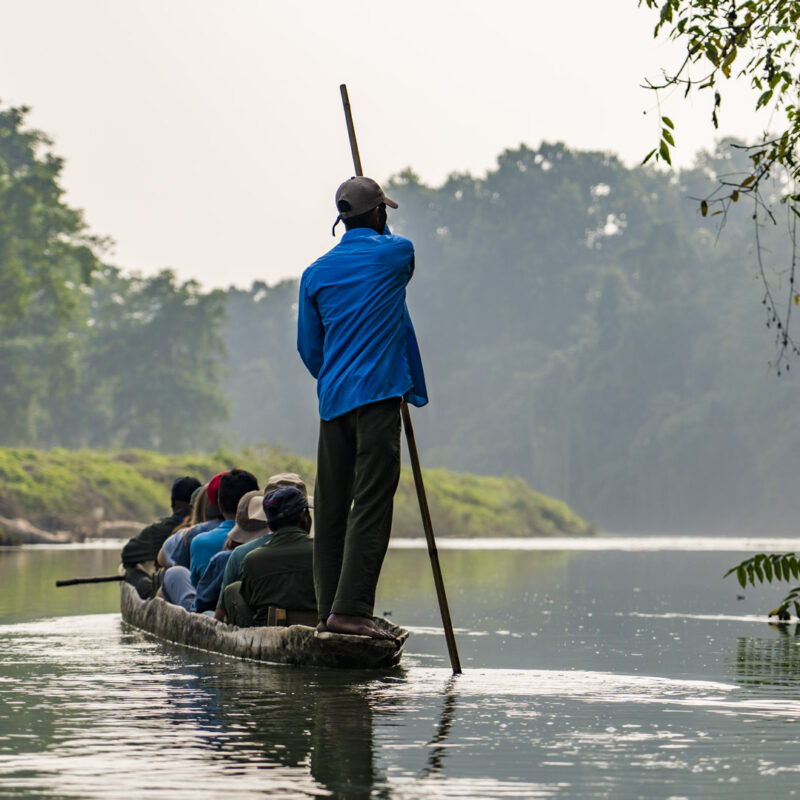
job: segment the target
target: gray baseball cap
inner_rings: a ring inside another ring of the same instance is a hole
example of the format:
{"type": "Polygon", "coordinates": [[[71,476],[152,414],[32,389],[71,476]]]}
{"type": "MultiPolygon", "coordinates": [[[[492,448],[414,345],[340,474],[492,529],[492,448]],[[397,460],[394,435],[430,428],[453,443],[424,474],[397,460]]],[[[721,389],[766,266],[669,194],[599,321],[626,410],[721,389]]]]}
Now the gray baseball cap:
{"type": "Polygon", "coordinates": [[[345,220],[371,211],[382,203],[394,209],[398,209],[398,204],[386,196],[378,183],[369,177],[357,176],[349,179],[340,185],[336,193],[336,205],[341,219],[345,220]]]}

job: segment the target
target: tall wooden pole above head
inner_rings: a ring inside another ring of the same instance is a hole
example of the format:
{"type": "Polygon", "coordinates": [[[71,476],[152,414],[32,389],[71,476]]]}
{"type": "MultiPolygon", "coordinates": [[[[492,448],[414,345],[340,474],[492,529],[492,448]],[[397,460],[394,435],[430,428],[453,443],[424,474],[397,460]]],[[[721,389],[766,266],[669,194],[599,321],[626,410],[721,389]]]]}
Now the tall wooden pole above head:
{"type": "Polygon", "coordinates": [[[357,143],[349,98],[346,85],[341,83],[340,89],[346,121],[347,129],[354,166],[356,176],[363,176],[363,172],[357,143]]]}
{"type": "MultiPolygon", "coordinates": [[[[401,404],[401,416],[406,436],[414,481],[433,574],[434,582],[448,650],[452,668],[454,674],[461,674],[462,670],[451,619],[432,525],[412,423],[407,403],[403,400],[401,404]]],[[[357,144],[350,103],[346,85],[342,84],[340,88],[355,171],[357,176],[362,176],[363,172],[357,144]]]]}

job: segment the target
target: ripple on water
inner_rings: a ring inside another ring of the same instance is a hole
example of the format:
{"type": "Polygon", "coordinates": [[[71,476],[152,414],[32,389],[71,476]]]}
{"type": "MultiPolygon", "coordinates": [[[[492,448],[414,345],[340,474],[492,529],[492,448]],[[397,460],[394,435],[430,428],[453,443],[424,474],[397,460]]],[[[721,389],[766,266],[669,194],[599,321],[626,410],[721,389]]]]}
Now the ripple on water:
{"type": "Polygon", "coordinates": [[[197,798],[265,795],[282,798],[322,796],[415,798],[550,797],[580,798],[619,796],[619,786],[637,786],[631,797],[676,797],[687,780],[704,797],[756,796],[749,782],[753,778],[785,779],[786,795],[792,793],[792,758],[781,755],[798,747],[790,722],[800,719],[800,702],[785,696],[763,696],[735,683],[583,670],[475,669],[455,678],[419,654],[409,653],[408,667],[384,676],[251,664],[164,644],[122,626],[116,613],[1,626],[0,735],[0,796],[197,798]],[[754,720],[776,721],[776,726],[761,729],[761,742],[750,741],[745,723],[754,720]]]}

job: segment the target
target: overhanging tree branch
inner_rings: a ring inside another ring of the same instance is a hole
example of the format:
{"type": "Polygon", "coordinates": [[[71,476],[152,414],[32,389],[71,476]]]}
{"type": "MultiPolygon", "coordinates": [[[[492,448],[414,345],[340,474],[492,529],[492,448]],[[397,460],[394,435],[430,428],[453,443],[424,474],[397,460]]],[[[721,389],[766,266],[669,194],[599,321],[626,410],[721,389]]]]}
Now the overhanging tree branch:
{"type": "MultiPolygon", "coordinates": [[[[659,17],[654,29],[654,36],[666,35],[671,40],[684,43],[685,53],[676,71],[663,70],[663,81],[646,81],[645,86],[656,93],[680,85],[685,95],[705,89],[713,89],[711,123],[718,129],[724,80],[747,80],[753,93],[753,110],[767,109],[782,128],[776,132],[764,131],[756,145],[736,146],[745,151],[750,161],[750,169],[737,178],[718,179],[717,186],[704,197],[697,198],[701,215],[721,216],[721,230],[734,203],[745,197],[753,199],[758,270],[764,284],[769,328],[775,331],[778,354],[771,364],[779,374],[788,367],[787,356],[800,354],[789,333],[793,305],[800,301],[794,287],[795,220],[800,214],[800,156],[800,75],[796,64],[800,50],[800,2],[789,0],[667,0],[659,6],[657,0],[639,0],[639,4],[658,11],[659,17]],[[792,243],[792,258],[786,271],[790,276],[787,298],[777,301],[773,281],[763,263],[759,213],[763,212],[772,224],[777,224],[774,202],[787,205],[787,234],[792,243]],[[768,180],[778,185],[777,199],[765,196],[762,190],[768,180]],[[689,74],[694,66],[703,70],[701,79],[689,74]],[[735,63],[744,64],[735,72],[735,63]]],[[[671,152],[675,145],[675,126],[669,117],[663,116],[658,145],[645,158],[643,164],[652,158],[671,164],[671,152]]]]}

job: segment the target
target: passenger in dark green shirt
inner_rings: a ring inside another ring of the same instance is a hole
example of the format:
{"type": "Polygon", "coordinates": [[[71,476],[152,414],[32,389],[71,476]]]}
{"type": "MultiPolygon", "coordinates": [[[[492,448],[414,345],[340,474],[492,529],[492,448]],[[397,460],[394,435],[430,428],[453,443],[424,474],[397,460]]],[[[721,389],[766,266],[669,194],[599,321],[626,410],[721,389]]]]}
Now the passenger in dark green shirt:
{"type": "Polygon", "coordinates": [[[316,611],[316,603],[313,576],[313,543],[309,533],[311,526],[307,497],[295,487],[285,487],[272,492],[264,497],[264,509],[268,524],[274,535],[270,541],[248,553],[244,560],[241,596],[253,612],[253,624],[266,624],[268,607],[273,606],[293,611],[316,611]]]}

